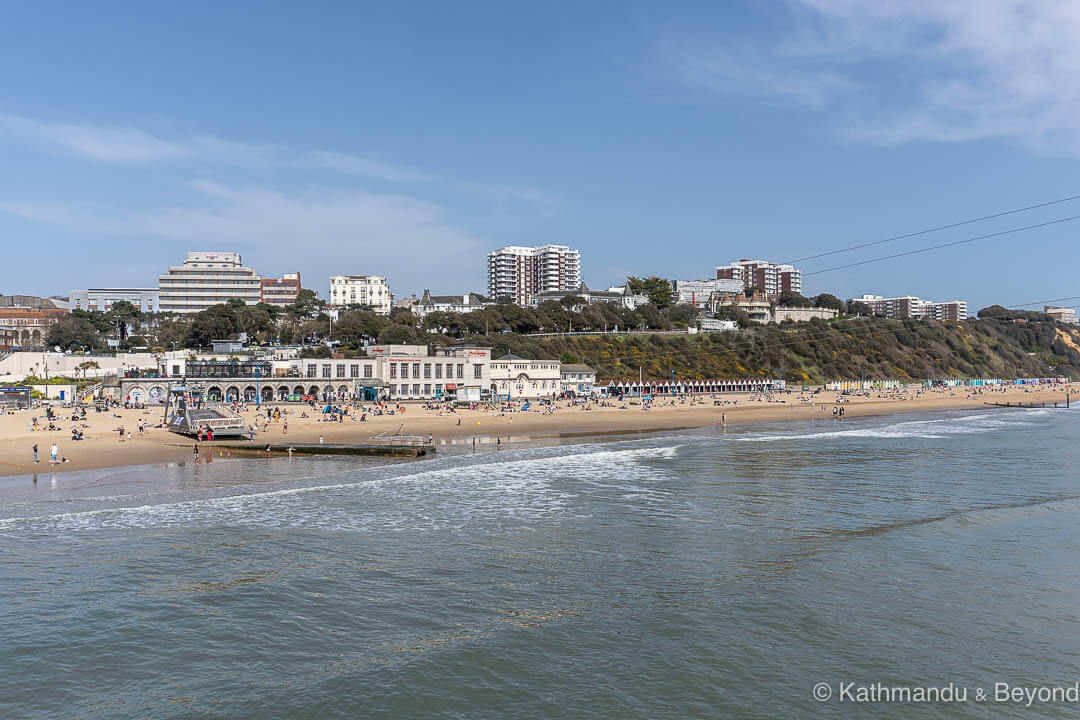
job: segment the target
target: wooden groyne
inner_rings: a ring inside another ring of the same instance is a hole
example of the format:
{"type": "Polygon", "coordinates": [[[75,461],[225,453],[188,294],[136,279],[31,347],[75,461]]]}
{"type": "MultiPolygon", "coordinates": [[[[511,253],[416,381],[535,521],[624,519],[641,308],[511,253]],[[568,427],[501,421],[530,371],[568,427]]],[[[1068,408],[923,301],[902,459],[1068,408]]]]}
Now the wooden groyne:
{"type": "Polygon", "coordinates": [[[1056,408],[1065,409],[1069,408],[1069,402],[1060,403],[1056,402],[1008,402],[1004,403],[996,402],[985,402],[984,404],[989,406],[1011,408],[1023,408],[1027,409],[1050,408],[1056,408]]]}
{"type": "Polygon", "coordinates": [[[361,444],[309,443],[261,443],[257,442],[235,443],[213,443],[208,449],[223,449],[248,456],[289,455],[383,456],[396,457],[422,457],[436,451],[434,441],[418,443],[388,443],[378,442],[361,444]]]}

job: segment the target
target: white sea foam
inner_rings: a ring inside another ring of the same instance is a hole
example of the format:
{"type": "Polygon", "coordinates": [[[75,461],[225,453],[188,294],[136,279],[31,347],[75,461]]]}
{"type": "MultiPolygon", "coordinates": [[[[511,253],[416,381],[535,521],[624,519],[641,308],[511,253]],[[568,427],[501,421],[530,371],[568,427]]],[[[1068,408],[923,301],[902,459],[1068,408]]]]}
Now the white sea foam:
{"type": "MultiPolygon", "coordinates": [[[[265,520],[277,511],[289,514],[282,506],[293,498],[319,493],[377,491],[383,487],[410,484],[468,484],[474,498],[478,493],[491,492],[512,499],[516,493],[527,493],[531,487],[545,484],[554,476],[588,477],[598,471],[628,477],[642,460],[672,458],[678,446],[607,449],[610,445],[591,444],[576,446],[449,458],[434,469],[402,473],[403,466],[393,466],[364,471],[365,479],[258,491],[233,492],[228,495],[72,512],[0,519],[0,533],[10,533],[14,528],[28,523],[41,524],[53,529],[70,530],[129,527],[167,527],[205,520],[226,524],[242,524],[248,520],[265,520]]],[[[548,502],[557,502],[559,493],[549,493],[548,502]]]]}
{"type": "MultiPolygon", "coordinates": [[[[908,421],[877,427],[807,433],[752,435],[730,438],[738,442],[767,442],[827,439],[831,438],[918,439],[937,439],[949,435],[979,434],[1004,429],[1014,429],[1034,425],[1029,420],[1051,411],[1040,409],[1004,416],[987,413],[951,418],[943,418],[931,420],[908,421]]],[[[841,422],[852,422],[848,419],[841,422]]]]}

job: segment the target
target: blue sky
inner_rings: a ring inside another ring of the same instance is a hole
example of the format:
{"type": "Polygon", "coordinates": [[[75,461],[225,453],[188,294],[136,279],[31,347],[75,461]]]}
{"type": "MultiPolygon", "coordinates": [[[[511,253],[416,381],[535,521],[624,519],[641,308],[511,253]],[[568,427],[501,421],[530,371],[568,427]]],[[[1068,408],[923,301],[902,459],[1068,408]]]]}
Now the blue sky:
{"type": "MultiPolygon", "coordinates": [[[[1080,7],[1036,2],[790,0],[776,3],[182,3],[8,3],[0,15],[0,234],[4,245],[0,293],[54,294],[86,286],[154,286],[158,274],[192,250],[237,250],[266,277],[295,270],[324,295],[330,273],[387,273],[395,294],[484,290],[484,251],[507,244],[564,243],[581,249],[586,282],[603,287],[630,274],[700,279],[740,256],[779,261],[1080,193],[1080,7]]],[[[806,292],[913,294],[937,300],[966,299],[974,308],[1076,295],[1080,221],[853,269],[809,274],[832,266],[1080,213],[1080,200],[1047,209],[805,263],[806,292]]]]}

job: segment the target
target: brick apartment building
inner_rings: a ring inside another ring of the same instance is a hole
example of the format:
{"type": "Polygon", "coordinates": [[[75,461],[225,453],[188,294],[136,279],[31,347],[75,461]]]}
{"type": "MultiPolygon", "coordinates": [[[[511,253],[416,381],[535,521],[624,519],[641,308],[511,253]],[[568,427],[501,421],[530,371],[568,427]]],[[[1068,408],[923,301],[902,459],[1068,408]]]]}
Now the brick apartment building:
{"type": "Polygon", "coordinates": [[[260,291],[261,302],[273,305],[287,305],[295,302],[301,287],[301,281],[300,272],[286,273],[280,278],[261,278],[260,291]]]}
{"type": "Polygon", "coordinates": [[[802,271],[790,265],[773,263],[762,260],[741,259],[740,261],[716,268],[716,278],[742,281],[744,289],[755,288],[769,297],[775,297],[785,290],[801,294],[803,286],[802,281],[802,271]]]}

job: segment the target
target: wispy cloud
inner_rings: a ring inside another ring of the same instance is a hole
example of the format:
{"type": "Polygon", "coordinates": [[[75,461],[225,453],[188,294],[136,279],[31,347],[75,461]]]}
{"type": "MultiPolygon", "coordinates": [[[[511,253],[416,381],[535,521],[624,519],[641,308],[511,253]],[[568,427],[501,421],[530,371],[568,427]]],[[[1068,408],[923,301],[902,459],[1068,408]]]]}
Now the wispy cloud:
{"type": "Polygon", "coordinates": [[[279,167],[328,171],[399,183],[430,181],[437,178],[434,174],[342,152],[319,150],[298,150],[272,144],[248,143],[204,135],[186,139],[164,139],[140,129],[128,127],[62,123],[48,123],[18,115],[0,114],[0,142],[27,143],[47,150],[97,162],[130,165],[148,165],[166,163],[195,163],[205,166],[279,167]]]}
{"type": "Polygon", "coordinates": [[[369,272],[393,272],[402,280],[448,272],[466,272],[477,276],[475,259],[484,244],[476,238],[455,228],[440,205],[406,195],[316,186],[294,193],[263,186],[237,186],[199,179],[187,184],[192,193],[188,206],[162,206],[133,211],[100,204],[0,203],[0,211],[44,226],[85,235],[139,239],[151,238],[176,241],[182,247],[221,247],[256,251],[261,264],[288,267],[314,261],[324,264],[331,258],[340,271],[355,272],[357,267],[369,268],[369,272]]]}
{"type": "Polygon", "coordinates": [[[791,0],[788,33],[755,54],[717,44],[690,44],[690,49],[675,55],[674,68],[681,76],[719,92],[768,95],[838,114],[841,131],[854,140],[885,145],[919,141],[952,142],[1006,137],[1045,154],[1080,154],[1080,87],[1074,81],[1080,71],[1080,5],[1033,0],[949,0],[911,0],[901,3],[854,0],[791,0]]]}

